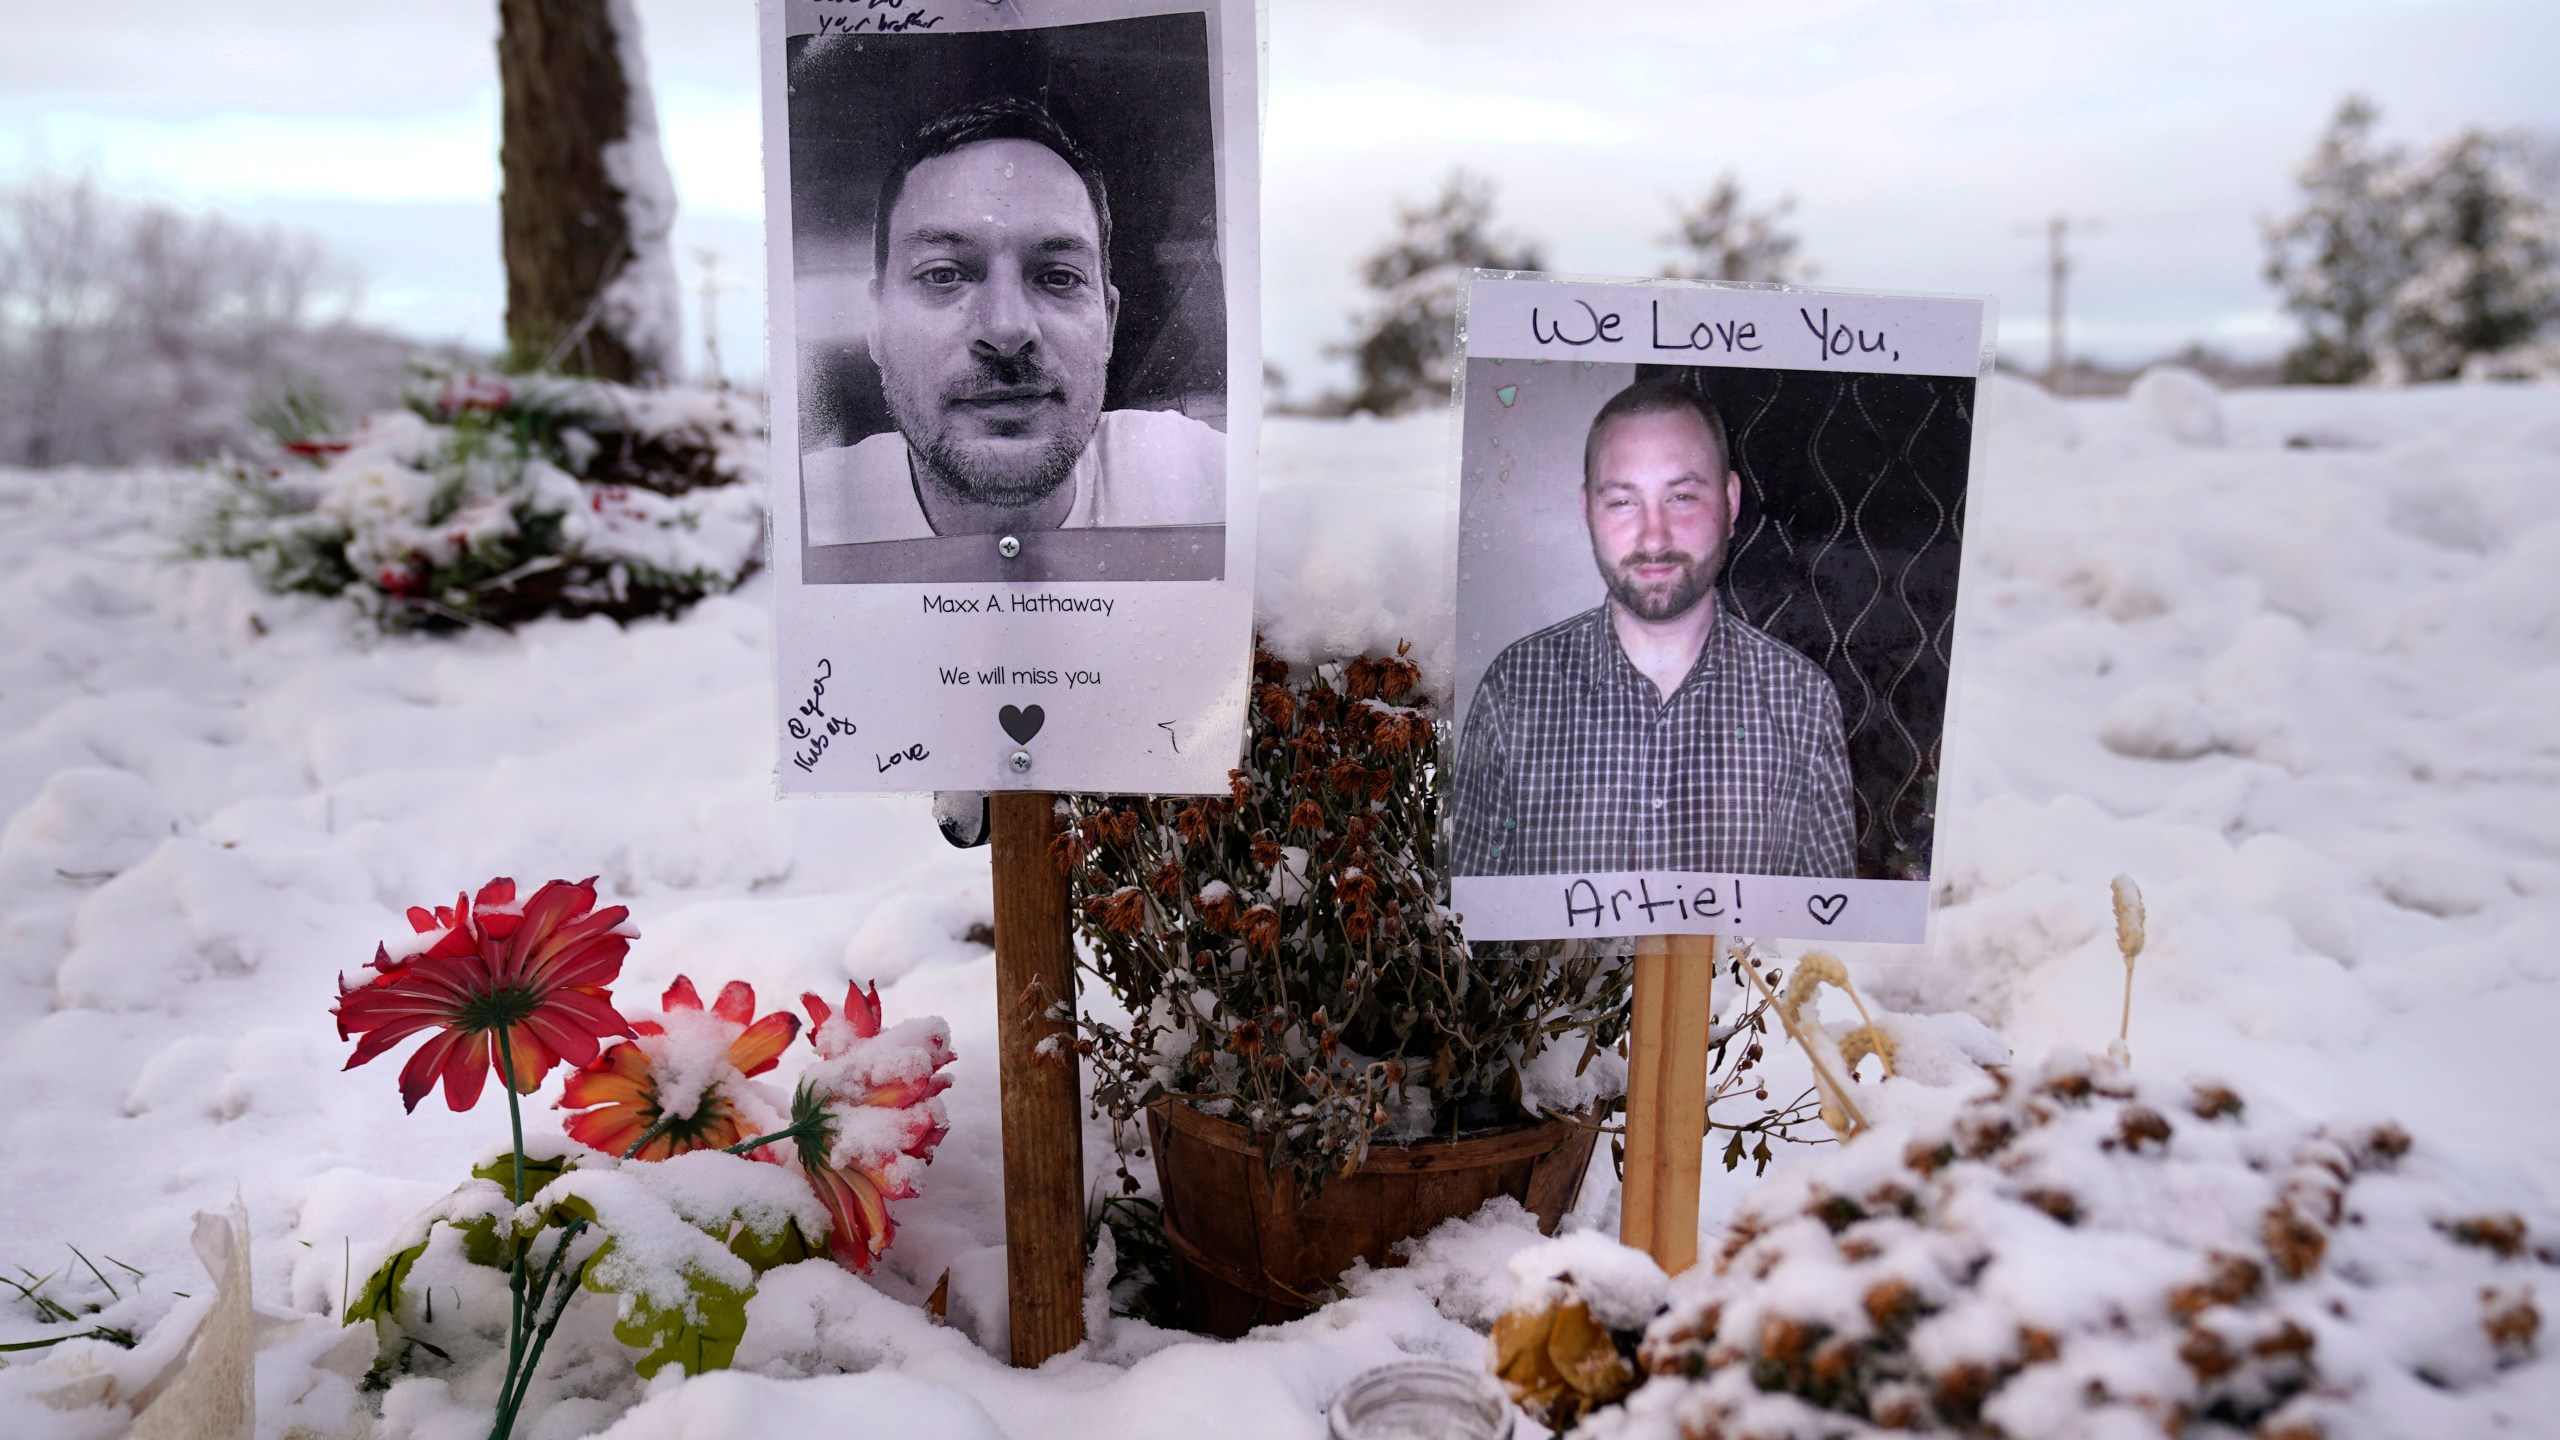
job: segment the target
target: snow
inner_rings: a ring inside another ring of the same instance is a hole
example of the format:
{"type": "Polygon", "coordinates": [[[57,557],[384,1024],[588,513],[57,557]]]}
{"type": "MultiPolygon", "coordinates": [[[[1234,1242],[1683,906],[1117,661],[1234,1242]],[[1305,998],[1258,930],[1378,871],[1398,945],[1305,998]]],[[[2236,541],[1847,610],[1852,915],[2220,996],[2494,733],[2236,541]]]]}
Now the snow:
{"type": "Polygon", "coordinates": [[[628,92],[625,136],[605,146],[601,159],[609,183],[619,193],[630,251],[597,298],[599,325],[624,343],[642,375],[670,379],[681,374],[681,299],[670,240],[676,213],[675,191],[662,144],[636,9],[630,0],[609,0],[608,15],[628,92]]]}
{"type": "MultiPolygon", "coordinates": [[[[947,1268],[984,1311],[1003,1230],[986,853],[945,847],[924,799],[774,800],[767,577],[668,622],[543,621],[510,635],[380,636],[340,604],[261,593],[234,563],[172,560],[163,522],[202,482],[170,471],[0,472],[0,1092],[0,1265],[25,1265],[150,1343],[204,1310],[192,1216],[246,1205],[261,1309],[303,1319],[259,1353],[260,1439],[358,1434],[355,1389],[321,1364],[346,1294],[506,1133],[494,1090],[476,1113],[401,1112],[393,1059],[350,1073],[327,1015],[336,977],[410,931],[402,912],[510,874],[523,886],[590,875],[640,932],[616,991],[640,1012],[677,974],[748,981],[772,1000],[877,981],[889,1022],[949,1021],[950,1128],[872,1277],[811,1261],[761,1277],[734,1373],[641,1382],[610,1364],[612,1296],[577,1298],[519,1433],[551,1440],[795,1433],[851,1413],[930,1435],[1153,1436],[1309,1437],[1350,1378],[1404,1355],[1474,1364],[1538,1237],[1515,1206],[1452,1223],[1309,1319],[1216,1344],[1109,1318],[1083,1350],[1019,1373],[921,1307],[947,1268]],[[69,1255],[69,1244],[144,1272],[111,1299],[69,1255]]],[[[2062,401],[2005,378],[1987,396],[1943,801],[1934,950],[1839,952],[1915,1084],[1946,1084],[1996,1055],[2100,1050],[2114,1037],[2124,982],[2108,887],[2122,873],[2144,891],[2148,941],[2135,966],[2130,1049],[2145,1083],[2213,1073],[2305,1126],[2405,1125],[2430,1187],[2533,1215],[2559,1193],[2560,906],[2560,389],[2520,385],[2205,394],[2155,373],[2143,400],[2062,401]]],[[[1274,422],[1267,428],[1260,629],[1299,664],[1413,641],[1430,688],[1450,683],[1446,417],[1274,422]]],[[[0,1367],[0,1434],[39,1440],[121,1434],[125,1412],[37,1398],[129,1355],[81,1340],[0,1367]]],[[[2546,1364],[2461,1395],[2392,1391],[2407,1433],[2473,1433],[2559,1397],[2546,1364]]],[[[485,1434],[488,1393],[464,1380],[408,1379],[376,1399],[380,1440],[485,1434]]],[[[2101,1268],[2019,1269],[2001,1304],[2067,1318],[2149,1262],[2131,1247],[2101,1268]]],[[[1709,1163],[1700,1248],[1712,1256],[1736,1207],[1809,1162],[1787,1146],[1765,1179],[1709,1163]]],[[[1605,1148],[1568,1224],[1597,1277],[1618,1210],[1605,1148]]],[[[1089,1121],[1084,1153],[1097,1183],[1113,1175],[1106,1127],[1089,1121]]],[[[15,1297],[0,1307],[0,1341],[45,1332],[15,1297]]],[[[557,1075],[527,1111],[530,1132],[556,1128],[557,1075]]],[[[1820,1020],[1836,1042],[1857,1020],[1830,994],[1820,1020]]],[[[2371,1224],[2411,1213],[2378,1184],[2371,1224]]],[[[1641,1272],[1608,1282],[1641,1304],[1641,1272]]]]}

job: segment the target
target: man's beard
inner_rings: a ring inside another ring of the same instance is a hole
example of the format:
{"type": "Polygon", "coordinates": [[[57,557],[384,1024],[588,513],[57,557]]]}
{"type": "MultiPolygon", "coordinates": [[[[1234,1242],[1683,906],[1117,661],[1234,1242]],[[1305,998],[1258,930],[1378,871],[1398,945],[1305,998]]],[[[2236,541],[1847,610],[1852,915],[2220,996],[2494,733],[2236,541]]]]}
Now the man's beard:
{"type": "Polygon", "coordinates": [[[1712,592],[1724,561],[1724,547],[1720,544],[1701,561],[1679,551],[1639,552],[1628,556],[1616,567],[1601,563],[1604,582],[1612,599],[1636,618],[1657,624],[1683,616],[1712,592]],[[1671,583],[1649,591],[1628,573],[1633,567],[1648,564],[1677,564],[1683,569],[1671,583]]]}
{"type": "MultiPolygon", "coordinates": [[[[886,389],[893,421],[926,463],[926,480],[953,499],[977,505],[1017,508],[1033,505],[1053,494],[1068,478],[1091,438],[1092,424],[1071,425],[1031,454],[1005,453],[985,440],[958,439],[949,425],[928,428],[939,416],[908,415],[894,387],[886,389]]],[[[979,357],[970,376],[950,388],[940,404],[947,408],[952,398],[995,388],[1036,386],[1063,393],[1065,388],[1057,376],[1034,358],[1003,360],[979,357]]]]}

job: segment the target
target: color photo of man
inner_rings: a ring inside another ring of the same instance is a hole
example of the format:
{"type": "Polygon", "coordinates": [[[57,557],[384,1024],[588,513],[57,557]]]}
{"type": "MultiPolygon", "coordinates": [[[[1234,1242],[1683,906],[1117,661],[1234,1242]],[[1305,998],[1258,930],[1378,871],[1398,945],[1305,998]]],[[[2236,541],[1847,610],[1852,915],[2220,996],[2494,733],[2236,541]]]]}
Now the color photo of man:
{"type": "Polygon", "coordinates": [[[1674,378],[1639,379],[1599,407],[1584,442],[1581,513],[1607,597],[1601,605],[1509,644],[1484,672],[1466,712],[1454,768],[1455,874],[1493,876],[1649,871],[1840,877],[1853,874],[1855,817],[1838,694],[1822,670],[1802,654],[1753,627],[1723,602],[1718,584],[1742,491],[1721,417],[1701,394],[1674,378]]]}

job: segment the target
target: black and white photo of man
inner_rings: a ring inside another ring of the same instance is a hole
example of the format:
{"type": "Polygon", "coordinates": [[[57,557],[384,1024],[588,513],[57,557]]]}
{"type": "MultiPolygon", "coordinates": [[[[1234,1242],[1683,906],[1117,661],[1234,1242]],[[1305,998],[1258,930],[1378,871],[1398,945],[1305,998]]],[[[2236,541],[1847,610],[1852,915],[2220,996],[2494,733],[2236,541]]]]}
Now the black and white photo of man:
{"type": "MultiPolygon", "coordinates": [[[[1466,712],[1454,768],[1455,873],[1466,875],[1542,875],[1643,870],[1836,877],[1853,875],[1856,816],[1838,695],[1821,666],[1747,622],[1722,596],[1720,582],[1743,491],[1722,417],[1700,392],[1673,377],[1639,379],[1601,404],[1583,440],[1580,511],[1606,595],[1600,605],[1509,643],[1482,673],[1466,712]]],[[[1539,474],[1523,483],[1572,485],[1573,477],[1539,474]]]]}
{"type": "Polygon", "coordinates": [[[1215,581],[1224,577],[1236,458],[1230,444],[1231,321],[1220,142],[1225,73],[1211,64],[1208,15],[1181,11],[1111,17],[1067,24],[803,35],[789,40],[789,289],[796,357],[797,540],[806,584],[1215,581]]]}
{"type": "Polygon", "coordinates": [[[1121,301],[1110,271],[1110,188],[1092,159],[1038,100],[1009,94],[973,102],[931,119],[910,138],[883,180],[875,219],[874,320],[868,344],[895,429],[803,457],[803,487],[808,544],[827,545],[1080,529],[1215,525],[1224,517],[1224,434],[1176,410],[1102,409],[1121,301]]]}

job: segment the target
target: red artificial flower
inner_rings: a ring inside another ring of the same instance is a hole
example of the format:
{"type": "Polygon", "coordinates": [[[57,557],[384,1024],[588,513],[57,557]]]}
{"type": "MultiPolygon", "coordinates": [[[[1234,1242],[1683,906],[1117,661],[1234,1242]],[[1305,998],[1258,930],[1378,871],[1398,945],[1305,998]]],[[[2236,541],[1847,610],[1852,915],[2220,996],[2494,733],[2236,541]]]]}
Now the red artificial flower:
{"type": "Polygon", "coordinates": [[[475,373],[448,378],[440,397],[440,406],[449,416],[476,412],[493,413],[506,407],[512,400],[511,390],[504,381],[475,373]]]}
{"type": "Polygon", "coordinates": [[[811,1018],[810,1040],[821,1056],[795,1096],[793,1121],[803,1128],[796,1148],[800,1165],[830,1215],[830,1252],[847,1270],[866,1274],[895,1233],[887,1202],[913,1196],[923,1168],[948,1130],[938,1096],[951,1082],[938,1072],[954,1058],[940,1020],[907,1022],[883,1034],[878,993],[850,986],[840,1018],[814,993],[802,997],[811,1018]]]}
{"type": "Polygon", "coordinates": [[[755,1019],[753,990],[745,981],[730,981],[707,1013],[690,979],[680,975],[662,996],[662,1018],[634,1020],[637,1039],[618,1043],[567,1079],[559,1106],[579,1111],[563,1126],[574,1140],[610,1154],[654,1161],[698,1149],[728,1148],[780,1124],[740,1082],[772,1069],[799,1029],[799,1018],[783,1010],[755,1019]],[[644,1136],[651,1138],[634,1153],[631,1147],[644,1136]]]}
{"type": "Polygon", "coordinates": [[[600,1037],[633,1033],[608,994],[632,938],[624,906],[596,910],[593,882],[551,881],[519,907],[512,879],[498,878],[448,908],[412,907],[407,916],[420,936],[433,936],[417,952],[395,959],[381,946],[371,967],[379,973],[362,987],[341,986],[335,1013],[341,1038],[362,1037],[346,1069],[368,1062],[423,1029],[438,1031],[410,1057],[399,1078],[404,1105],[411,1111],[441,1077],[448,1105],[457,1112],[476,1104],[488,1073],[495,1069],[519,1093],[531,1093],[561,1061],[583,1066],[597,1059],[600,1037]]]}

